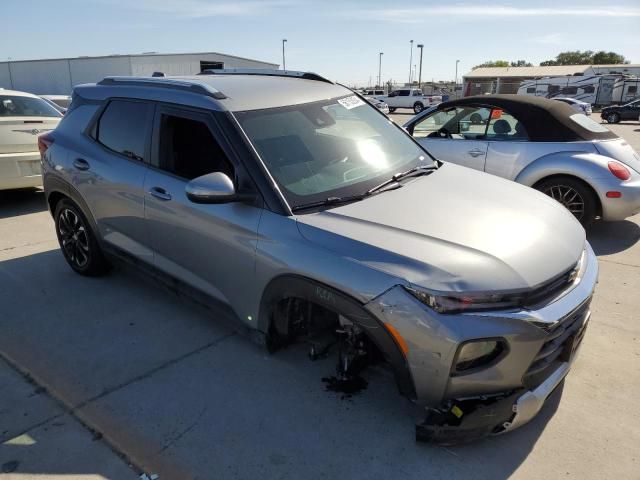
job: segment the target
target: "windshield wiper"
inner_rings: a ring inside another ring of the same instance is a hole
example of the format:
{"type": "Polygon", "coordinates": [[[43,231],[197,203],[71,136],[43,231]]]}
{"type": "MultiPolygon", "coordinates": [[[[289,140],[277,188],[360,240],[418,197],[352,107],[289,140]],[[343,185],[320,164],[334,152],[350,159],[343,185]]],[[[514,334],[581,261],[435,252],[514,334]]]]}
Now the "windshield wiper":
{"type": "Polygon", "coordinates": [[[308,203],[297,205],[291,209],[293,212],[326,206],[330,206],[358,201],[363,199],[369,194],[363,194],[341,197],[329,197],[323,200],[308,203]]]}
{"type": "Polygon", "coordinates": [[[380,191],[391,185],[396,184],[401,180],[406,178],[415,177],[427,174],[437,170],[438,166],[417,166],[404,172],[399,173],[395,174],[390,178],[382,183],[368,190],[365,195],[370,195],[380,191]]]}

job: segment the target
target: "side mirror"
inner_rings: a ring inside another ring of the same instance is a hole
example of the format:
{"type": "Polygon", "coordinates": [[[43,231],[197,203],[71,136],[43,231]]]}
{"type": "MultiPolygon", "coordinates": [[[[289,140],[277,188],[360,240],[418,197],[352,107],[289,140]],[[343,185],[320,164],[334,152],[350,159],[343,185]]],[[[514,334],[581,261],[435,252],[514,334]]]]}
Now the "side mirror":
{"type": "Polygon", "coordinates": [[[207,204],[226,203],[238,200],[233,182],[227,175],[221,172],[215,172],[195,178],[186,185],[185,190],[187,196],[193,203],[207,204]]]}

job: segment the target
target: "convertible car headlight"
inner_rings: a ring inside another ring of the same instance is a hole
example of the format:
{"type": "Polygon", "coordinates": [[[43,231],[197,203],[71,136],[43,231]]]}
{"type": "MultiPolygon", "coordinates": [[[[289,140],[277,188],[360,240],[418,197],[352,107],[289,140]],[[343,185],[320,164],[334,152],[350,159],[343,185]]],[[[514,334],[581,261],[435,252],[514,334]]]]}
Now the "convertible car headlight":
{"type": "Polygon", "coordinates": [[[420,301],[431,308],[440,313],[455,313],[465,311],[477,311],[493,309],[503,309],[515,307],[521,304],[524,295],[502,294],[472,295],[466,294],[449,294],[443,295],[437,294],[413,287],[406,287],[407,291],[420,301]]]}

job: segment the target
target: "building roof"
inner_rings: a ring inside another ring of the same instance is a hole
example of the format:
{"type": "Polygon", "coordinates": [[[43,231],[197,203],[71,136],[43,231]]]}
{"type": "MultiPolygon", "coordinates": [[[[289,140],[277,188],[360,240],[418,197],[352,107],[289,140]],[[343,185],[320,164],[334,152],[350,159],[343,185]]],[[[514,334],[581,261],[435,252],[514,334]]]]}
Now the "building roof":
{"type": "Polygon", "coordinates": [[[536,77],[572,75],[576,73],[583,73],[590,69],[591,65],[568,65],[566,66],[551,66],[517,67],[483,67],[472,70],[463,76],[468,79],[473,78],[517,77],[536,77]]]}
{"type": "Polygon", "coordinates": [[[16,63],[27,62],[52,61],[85,60],[89,60],[109,58],[149,57],[160,56],[174,56],[197,55],[218,55],[226,57],[257,62],[275,66],[279,66],[279,64],[258,60],[217,52],[193,52],[173,53],[169,53],[147,52],[149,53],[131,54],[116,54],[92,56],[64,57],[37,59],[9,60],[0,62],[1,63],[16,63]]]}

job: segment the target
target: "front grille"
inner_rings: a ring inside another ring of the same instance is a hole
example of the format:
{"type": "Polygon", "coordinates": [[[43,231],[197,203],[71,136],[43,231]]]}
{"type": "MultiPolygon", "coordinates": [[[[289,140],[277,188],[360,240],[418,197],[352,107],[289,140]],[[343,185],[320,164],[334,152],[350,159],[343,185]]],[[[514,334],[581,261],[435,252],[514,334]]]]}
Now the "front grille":
{"type": "Polygon", "coordinates": [[[535,388],[543,382],[555,369],[562,362],[568,360],[572,350],[576,348],[582,340],[585,330],[585,323],[588,314],[591,298],[584,302],[584,303],[560,320],[548,333],[548,337],[533,361],[526,373],[523,379],[523,383],[527,388],[531,389],[535,388]]]}
{"type": "Polygon", "coordinates": [[[527,294],[524,300],[525,305],[529,306],[538,304],[558,294],[567,288],[575,280],[576,270],[579,265],[577,264],[557,278],[527,294]]]}

